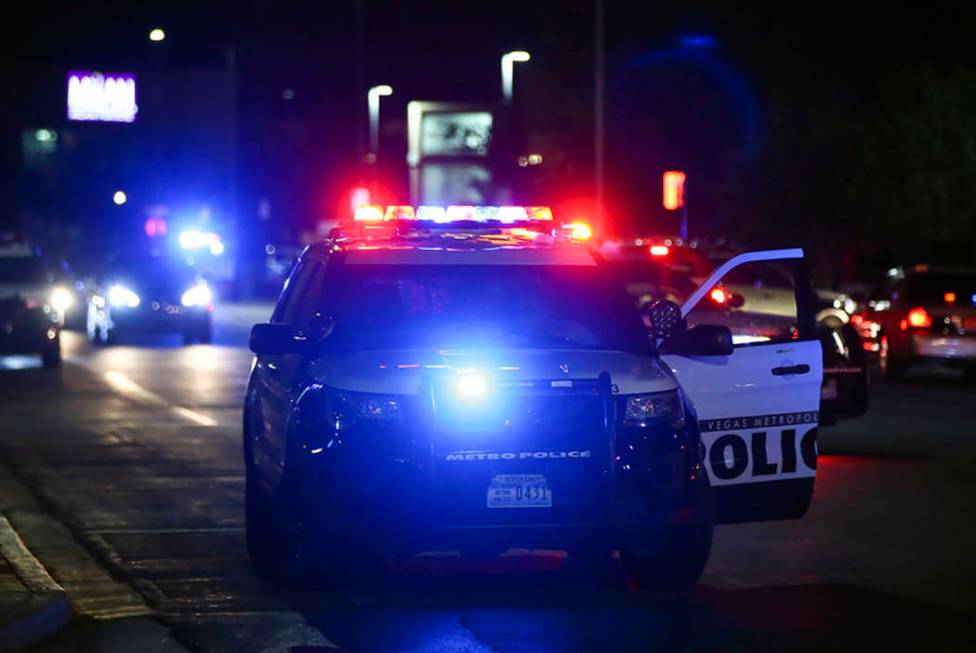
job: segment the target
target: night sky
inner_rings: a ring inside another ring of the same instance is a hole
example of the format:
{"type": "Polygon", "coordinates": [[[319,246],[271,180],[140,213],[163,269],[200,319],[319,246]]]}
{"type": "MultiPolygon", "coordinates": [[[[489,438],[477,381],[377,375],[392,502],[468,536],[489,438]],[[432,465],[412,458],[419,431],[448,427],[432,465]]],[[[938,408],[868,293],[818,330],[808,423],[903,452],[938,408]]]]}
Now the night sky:
{"type": "MultiPolygon", "coordinates": [[[[545,153],[548,163],[525,190],[526,200],[558,202],[571,196],[592,198],[593,150],[593,2],[352,2],[94,2],[84,5],[43,2],[4,17],[0,66],[33,65],[129,70],[155,66],[176,70],[204,67],[235,69],[239,75],[240,181],[282,193],[295,227],[306,227],[338,204],[341,193],[357,176],[357,151],[365,135],[364,86],[391,83],[396,93],[384,101],[383,146],[402,164],[405,105],[409,99],[497,102],[499,54],[515,48],[532,51],[533,59],[516,70],[516,97],[527,148],[545,153]],[[281,137],[268,126],[285,121],[311,127],[283,149],[274,144],[281,137]],[[164,44],[150,44],[146,34],[157,25],[168,31],[164,44]],[[364,47],[357,49],[357,3],[364,47]]],[[[689,201],[698,225],[709,233],[756,238],[756,226],[774,214],[799,215],[807,181],[844,164],[845,134],[835,126],[850,118],[871,121],[876,97],[892,73],[926,64],[939,73],[976,65],[976,9],[954,10],[933,4],[875,7],[820,3],[759,9],[734,3],[627,3],[606,1],[607,204],[615,229],[671,229],[657,205],[660,171],[676,167],[689,171],[689,201]],[[708,37],[711,47],[693,49],[679,45],[688,36],[708,37]]],[[[776,235],[816,238],[815,216],[806,216],[776,235]]],[[[20,90],[6,89],[6,103],[18,103],[20,90]]]]}

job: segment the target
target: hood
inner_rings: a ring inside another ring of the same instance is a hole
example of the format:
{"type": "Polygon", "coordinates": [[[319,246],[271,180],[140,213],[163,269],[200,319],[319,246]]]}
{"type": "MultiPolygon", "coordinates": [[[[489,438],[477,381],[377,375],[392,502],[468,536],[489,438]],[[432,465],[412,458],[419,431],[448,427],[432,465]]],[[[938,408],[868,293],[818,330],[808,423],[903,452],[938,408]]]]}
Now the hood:
{"type": "Polygon", "coordinates": [[[483,371],[494,378],[507,381],[596,379],[604,370],[609,373],[620,394],[666,391],[678,386],[673,376],[657,357],[636,355],[618,351],[563,349],[544,350],[532,349],[476,350],[385,349],[326,354],[314,360],[308,371],[316,382],[341,390],[385,394],[417,394],[424,379],[433,376],[446,375],[462,370],[474,369],[483,371]]]}

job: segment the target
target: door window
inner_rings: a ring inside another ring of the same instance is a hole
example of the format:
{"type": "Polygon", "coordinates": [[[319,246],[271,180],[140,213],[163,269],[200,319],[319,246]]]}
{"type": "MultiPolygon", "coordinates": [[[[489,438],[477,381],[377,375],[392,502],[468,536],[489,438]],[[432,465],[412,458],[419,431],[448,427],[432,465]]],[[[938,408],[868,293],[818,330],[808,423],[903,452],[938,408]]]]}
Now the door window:
{"type": "Polygon", "coordinates": [[[781,262],[769,261],[758,261],[739,265],[731,270],[711,288],[686,317],[689,328],[701,324],[728,326],[732,332],[734,345],[739,346],[767,343],[778,343],[796,340],[800,337],[799,322],[798,296],[792,273],[781,262]]]}
{"type": "Polygon", "coordinates": [[[325,270],[325,265],[319,261],[304,266],[295,280],[294,287],[283,307],[280,321],[299,329],[306,326],[317,310],[318,294],[317,289],[321,288],[325,270]]]}

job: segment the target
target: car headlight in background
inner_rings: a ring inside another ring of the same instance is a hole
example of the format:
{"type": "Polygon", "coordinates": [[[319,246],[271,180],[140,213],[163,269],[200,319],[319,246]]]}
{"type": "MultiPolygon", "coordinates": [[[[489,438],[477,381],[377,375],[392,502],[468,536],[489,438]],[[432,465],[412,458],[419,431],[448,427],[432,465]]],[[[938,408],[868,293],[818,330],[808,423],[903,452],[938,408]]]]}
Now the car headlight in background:
{"type": "Polygon", "coordinates": [[[208,249],[213,256],[219,256],[226,250],[219,235],[214,232],[205,232],[195,229],[191,229],[181,232],[178,239],[181,248],[185,250],[191,250],[208,249]]]}
{"type": "Polygon", "coordinates": [[[117,284],[110,287],[108,293],[108,301],[114,307],[123,307],[136,308],[140,303],[140,298],[133,290],[121,285],[117,284]]]}
{"type": "Polygon", "coordinates": [[[63,313],[73,305],[75,298],[73,293],[66,288],[58,286],[53,289],[50,296],[50,305],[58,311],[63,313]]]}
{"type": "Polygon", "coordinates": [[[624,426],[645,426],[650,423],[663,421],[673,429],[682,429],[685,425],[685,416],[682,398],[679,389],[666,392],[633,395],[626,397],[626,401],[623,420],[624,426]]]}
{"type": "Polygon", "coordinates": [[[187,290],[181,297],[181,303],[186,307],[203,307],[210,306],[213,301],[213,294],[211,290],[207,285],[200,283],[187,290]]]}

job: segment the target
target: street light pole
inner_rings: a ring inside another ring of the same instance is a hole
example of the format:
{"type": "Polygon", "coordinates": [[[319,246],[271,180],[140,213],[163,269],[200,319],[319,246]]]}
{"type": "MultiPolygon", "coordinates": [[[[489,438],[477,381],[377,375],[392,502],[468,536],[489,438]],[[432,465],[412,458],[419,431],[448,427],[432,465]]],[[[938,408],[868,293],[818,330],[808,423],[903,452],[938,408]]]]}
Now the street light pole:
{"type": "Polygon", "coordinates": [[[595,221],[598,228],[605,233],[604,186],[605,145],[604,136],[605,107],[604,100],[604,51],[605,45],[604,38],[604,9],[603,0],[595,0],[594,11],[594,165],[595,187],[595,221]]]}
{"type": "Polygon", "coordinates": [[[375,162],[377,158],[379,149],[379,119],[380,97],[392,95],[393,91],[391,86],[383,84],[371,87],[368,91],[367,95],[369,120],[369,148],[368,159],[370,163],[375,162]]]}
{"type": "Polygon", "coordinates": [[[513,95],[514,64],[517,62],[526,62],[530,60],[530,54],[525,51],[511,51],[501,56],[501,71],[502,93],[504,104],[509,107],[512,103],[513,95]]]}

